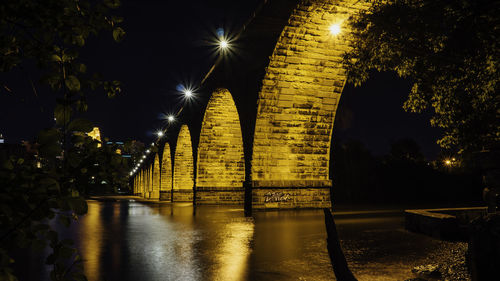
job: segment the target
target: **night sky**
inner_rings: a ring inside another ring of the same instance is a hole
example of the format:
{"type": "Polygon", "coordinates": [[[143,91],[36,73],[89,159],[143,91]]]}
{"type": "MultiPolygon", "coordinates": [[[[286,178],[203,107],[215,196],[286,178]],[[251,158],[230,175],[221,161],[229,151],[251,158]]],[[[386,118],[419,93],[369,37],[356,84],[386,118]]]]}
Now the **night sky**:
{"type": "MultiPolygon", "coordinates": [[[[80,56],[87,62],[89,72],[101,72],[108,80],[120,80],[123,84],[123,94],[113,99],[109,99],[99,92],[89,99],[89,111],[84,115],[101,128],[101,134],[111,140],[120,141],[135,139],[148,143],[154,139],[153,132],[162,126],[161,116],[178,110],[181,105],[180,94],[175,88],[180,84],[198,85],[215,60],[215,47],[209,43],[215,38],[216,28],[224,28],[226,33],[236,32],[250,17],[262,0],[232,1],[199,0],[195,1],[124,0],[118,13],[126,19],[123,26],[127,34],[122,43],[115,43],[109,33],[103,34],[98,38],[92,38],[80,56]]],[[[411,86],[411,82],[399,79],[393,74],[376,74],[362,87],[355,88],[347,84],[341,99],[334,128],[334,141],[351,139],[360,140],[376,155],[387,154],[391,143],[400,138],[412,138],[421,146],[425,156],[431,159],[437,156],[439,149],[436,142],[441,130],[429,127],[429,116],[407,113],[401,107],[411,86]]],[[[13,92],[0,91],[0,131],[9,143],[17,143],[22,140],[33,140],[39,130],[53,125],[52,109],[54,105],[54,95],[44,86],[38,85],[36,96],[28,82],[30,78],[36,81],[39,73],[27,64],[23,69],[7,74],[0,74],[0,80],[11,88],[13,92]]],[[[208,96],[209,92],[199,92],[198,95],[208,96]]],[[[194,108],[204,106],[193,104],[194,108]]],[[[244,51],[245,46],[238,46],[244,51]]]]}

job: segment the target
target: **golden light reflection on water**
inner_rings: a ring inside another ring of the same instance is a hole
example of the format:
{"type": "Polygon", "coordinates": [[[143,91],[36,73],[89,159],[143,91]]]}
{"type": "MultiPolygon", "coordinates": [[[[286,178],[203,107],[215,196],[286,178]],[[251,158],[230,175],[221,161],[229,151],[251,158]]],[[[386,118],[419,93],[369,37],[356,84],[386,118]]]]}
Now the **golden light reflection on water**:
{"type": "Polygon", "coordinates": [[[88,279],[89,280],[100,280],[101,266],[100,258],[101,260],[102,238],[101,234],[103,229],[101,212],[102,204],[90,201],[88,204],[88,212],[81,220],[81,240],[82,257],[84,260],[84,272],[88,279]]]}
{"type": "Polygon", "coordinates": [[[248,261],[251,251],[250,245],[253,237],[254,229],[254,223],[250,221],[236,222],[231,222],[225,225],[223,232],[223,240],[220,251],[217,254],[217,258],[219,266],[215,271],[215,276],[214,280],[244,280],[246,276],[248,268],[248,261]]]}

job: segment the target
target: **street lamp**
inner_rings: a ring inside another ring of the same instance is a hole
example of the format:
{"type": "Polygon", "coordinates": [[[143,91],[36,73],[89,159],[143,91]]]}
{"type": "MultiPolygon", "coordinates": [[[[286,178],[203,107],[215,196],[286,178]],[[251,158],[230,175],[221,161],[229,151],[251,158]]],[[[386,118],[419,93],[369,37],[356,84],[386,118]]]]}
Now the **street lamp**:
{"type": "Polygon", "coordinates": [[[334,35],[334,36],[338,35],[341,31],[341,29],[340,24],[331,24],[329,28],[330,34],[334,35]]]}

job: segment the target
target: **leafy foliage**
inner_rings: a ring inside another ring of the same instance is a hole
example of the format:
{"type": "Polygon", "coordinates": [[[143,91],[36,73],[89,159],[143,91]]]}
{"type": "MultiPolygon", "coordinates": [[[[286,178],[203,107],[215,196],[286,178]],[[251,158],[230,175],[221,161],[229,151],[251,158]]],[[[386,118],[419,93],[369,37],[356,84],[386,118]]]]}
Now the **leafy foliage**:
{"type": "Polygon", "coordinates": [[[36,139],[38,151],[0,158],[0,255],[0,280],[16,280],[11,267],[13,261],[10,256],[12,250],[20,247],[45,248],[48,244],[53,250],[46,263],[53,266],[51,280],[87,280],[82,272],[81,259],[69,240],[61,240],[51,226],[51,219],[67,225],[88,211],[84,196],[91,185],[91,176],[105,174],[111,184],[124,184],[125,178],[120,172],[127,163],[111,148],[99,149],[96,142],[84,134],[93,128],[89,121],[75,118],[75,113],[87,111],[86,94],[102,89],[108,97],[114,97],[121,92],[120,81],[103,81],[98,74],[89,74],[86,66],[79,58],[79,50],[84,47],[89,37],[108,30],[116,41],[122,40],[126,32],[119,26],[123,19],[111,13],[121,4],[118,0],[44,0],[3,0],[0,4],[0,72],[8,72],[34,61],[43,75],[40,80],[51,88],[56,95],[56,105],[54,109],[57,127],[41,131],[36,139]]]}
{"type": "Polygon", "coordinates": [[[344,55],[344,63],[349,72],[349,81],[358,86],[368,79],[370,71],[394,71],[401,77],[413,79],[414,83],[404,107],[407,111],[420,112],[430,108],[435,111],[430,124],[444,129],[444,135],[437,141],[441,147],[460,152],[474,151],[498,146],[500,138],[499,106],[500,52],[500,38],[498,34],[500,27],[498,12],[500,5],[499,1],[477,0],[450,1],[416,0],[391,0],[389,1],[375,1],[371,8],[350,18],[348,23],[352,31],[352,49],[344,55]]]}

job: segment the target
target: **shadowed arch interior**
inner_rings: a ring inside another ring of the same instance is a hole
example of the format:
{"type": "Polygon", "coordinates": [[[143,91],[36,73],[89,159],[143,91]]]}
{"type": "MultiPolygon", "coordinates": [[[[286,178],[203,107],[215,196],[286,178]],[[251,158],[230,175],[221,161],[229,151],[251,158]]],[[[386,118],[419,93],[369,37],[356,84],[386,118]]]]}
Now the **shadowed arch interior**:
{"type": "Polygon", "coordinates": [[[187,125],[182,125],[178,137],[174,157],[173,191],[173,200],[177,202],[193,202],[194,175],[194,171],[192,147],[191,136],[187,125]]]}

